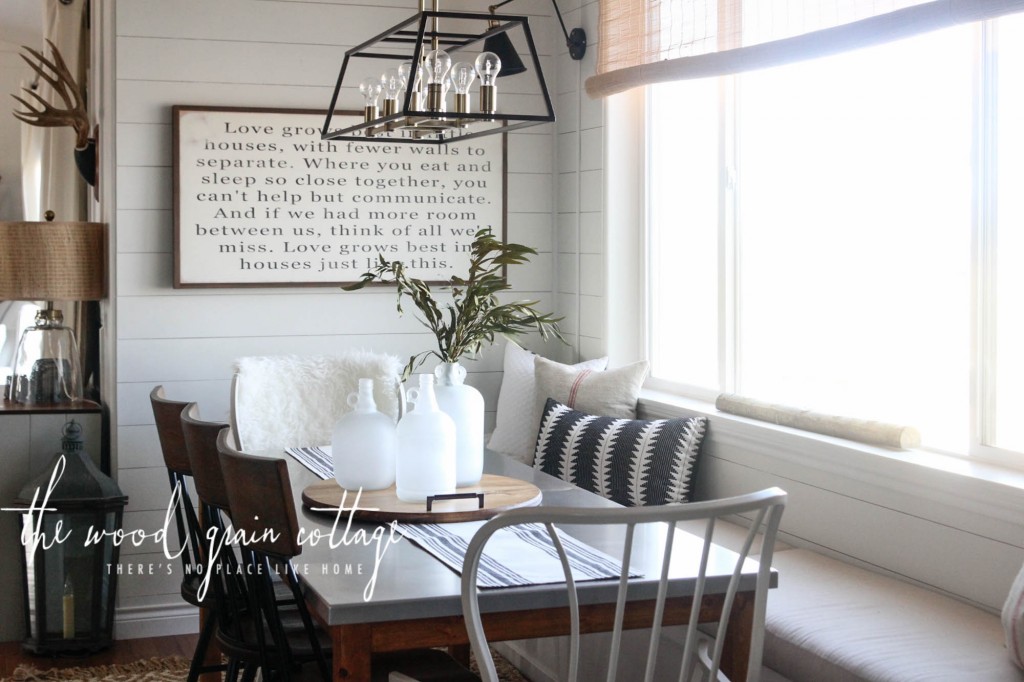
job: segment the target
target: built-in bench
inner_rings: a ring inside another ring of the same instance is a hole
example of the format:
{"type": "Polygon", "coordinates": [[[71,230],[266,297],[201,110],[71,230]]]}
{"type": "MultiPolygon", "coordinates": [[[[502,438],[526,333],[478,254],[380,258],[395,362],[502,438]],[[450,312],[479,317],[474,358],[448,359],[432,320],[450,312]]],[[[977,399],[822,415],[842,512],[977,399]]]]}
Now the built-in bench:
{"type": "Polygon", "coordinates": [[[647,417],[703,413],[710,419],[697,484],[698,498],[722,497],[775,484],[790,493],[773,562],[779,573],[779,588],[769,591],[764,662],[771,673],[796,682],[920,681],[1023,682],[1024,674],[1009,658],[998,611],[1023,560],[1019,509],[1024,497],[1017,484],[993,483],[967,474],[969,467],[929,468],[915,452],[881,451],[731,416],[690,410],[651,398],[640,406],[647,417]]]}
{"type": "Polygon", "coordinates": [[[794,681],[848,682],[858,680],[1020,682],[1024,674],[1011,662],[1003,643],[1003,631],[999,616],[929,590],[847,564],[806,549],[784,549],[775,553],[773,564],[780,573],[779,588],[770,592],[766,619],[765,666],[794,681]]]}
{"type": "MultiPolygon", "coordinates": [[[[926,681],[1023,682],[1024,674],[1009,659],[998,611],[1024,558],[1019,510],[1024,507],[1024,485],[1010,477],[1007,482],[984,478],[983,466],[929,467],[917,453],[873,452],[825,437],[813,437],[779,428],[766,429],[743,418],[719,415],[666,400],[641,400],[641,416],[648,418],[704,413],[710,420],[695,487],[700,498],[724,497],[776,485],[790,493],[773,562],[779,573],[779,586],[769,593],[764,658],[766,682],[926,681]]],[[[558,662],[566,653],[559,639],[512,643],[504,650],[536,681],[557,679],[558,662]]],[[[666,657],[679,656],[678,633],[668,630],[660,650],[666,657]]],[[[623,656],[645,657],[646,641],[641,631],[626,645],[636,650],[623,656]]]]}

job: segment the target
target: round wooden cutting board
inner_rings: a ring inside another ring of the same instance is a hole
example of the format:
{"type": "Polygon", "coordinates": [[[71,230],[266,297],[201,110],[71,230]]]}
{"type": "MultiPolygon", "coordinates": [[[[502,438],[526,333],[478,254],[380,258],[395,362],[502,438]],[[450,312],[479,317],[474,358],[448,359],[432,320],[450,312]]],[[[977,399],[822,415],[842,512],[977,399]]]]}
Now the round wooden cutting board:
{"type": "MultiPolygon", "coordinates": [[[[534,484],[500,475],[485,474],[477,485],[458,488],[457,493],[484,493],[484,506],[480,509],[478,498],[434,501],[431,512],[426,511],[426,502],[410,503],[401,501],[397,498],[395,485],[387,489],[362,492],[356,511],[352,514],[355,520],[373,522],[388,522],[394,520],[407,523],[437,523],[471,521],[489,518],[504,510],[539,505],[542,497],[541,491],[534,484]]],[[[333,478],[308,485],[302,492],[302,501],[306,508],[334,516],[342,502],[342,496],[345,492],[333,478]]],[[[344,501],[345,510],[351,509],[356,499],[355,492],[349,491],[344,501]]]]}

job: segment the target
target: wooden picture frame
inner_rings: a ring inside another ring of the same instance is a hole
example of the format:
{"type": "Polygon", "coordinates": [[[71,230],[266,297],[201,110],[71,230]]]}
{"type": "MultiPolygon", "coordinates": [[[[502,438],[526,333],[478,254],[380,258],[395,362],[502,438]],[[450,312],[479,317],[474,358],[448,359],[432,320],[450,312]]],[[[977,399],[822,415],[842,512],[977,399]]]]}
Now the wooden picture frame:
{"type": "Polygon", "coordinates": [[[386,139],[353,142],[320,140],[323,112],[308,110],[175,105],[173,109],[174,237],[174,288],[336,286],[355,282],[382,257],[404,262],[411,276],[433,283],[444,283],[468,270],[470,244],[477,229],[489,228],[504,241],[506,237],[507,170],[506,135],[495,135],[448,145],[388,144],[386,139]]]}

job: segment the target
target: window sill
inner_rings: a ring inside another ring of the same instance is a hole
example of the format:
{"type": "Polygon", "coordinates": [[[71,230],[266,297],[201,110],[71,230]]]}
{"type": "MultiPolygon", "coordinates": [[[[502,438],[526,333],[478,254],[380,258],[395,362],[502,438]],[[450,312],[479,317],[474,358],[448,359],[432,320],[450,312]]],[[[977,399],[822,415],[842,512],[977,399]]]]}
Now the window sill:
{"type": "Polygon", "coordinates": [[[782,479],[790,479],[941,522],[947,516],[950,523],[962,524],[961,511],[979,514],[1005,524],[1012,537],[1019,533],[1019,511],[1024,504],[1024,471],[922,450],[891,450],[780,426],[717,411],[713,404],[663,391],[646,389],[641,392],[640,407],[645,416],[666,417],[682,415],[702,415],[709,418],[709,432],[704,454],[769,473],[782,479]]]}

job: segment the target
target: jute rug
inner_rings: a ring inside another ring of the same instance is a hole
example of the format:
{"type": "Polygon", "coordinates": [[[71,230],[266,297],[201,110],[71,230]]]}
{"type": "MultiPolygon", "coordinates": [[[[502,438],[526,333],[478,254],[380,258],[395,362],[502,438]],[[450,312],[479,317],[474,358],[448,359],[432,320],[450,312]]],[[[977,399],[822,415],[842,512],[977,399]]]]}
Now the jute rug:
{"type": "MultiPolygon", "coordinates": [[[[186,679],[189,668],[189,661],[181,657],[168,657],[143,660],[125,664],[87,667],[41,669],[31,665],[21,665],[16,668],[12,677],[0,679],[0,682],[69,682],[73,681],[90,682],[180,682],[186,679]]],[[[492,653],[502,682],[529,682],[529,680],[492,649],[492,653]]],[[[471,661],[471,668],[476,672],[475,661],[471,661]]]]}

